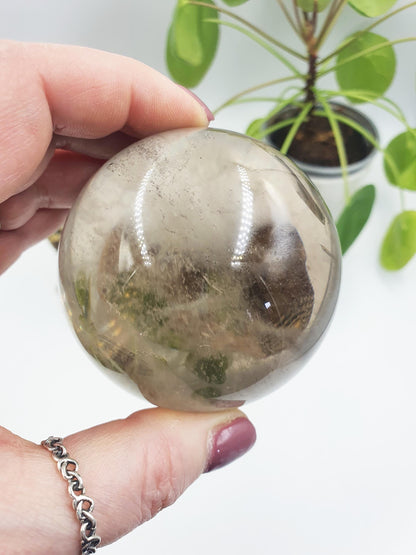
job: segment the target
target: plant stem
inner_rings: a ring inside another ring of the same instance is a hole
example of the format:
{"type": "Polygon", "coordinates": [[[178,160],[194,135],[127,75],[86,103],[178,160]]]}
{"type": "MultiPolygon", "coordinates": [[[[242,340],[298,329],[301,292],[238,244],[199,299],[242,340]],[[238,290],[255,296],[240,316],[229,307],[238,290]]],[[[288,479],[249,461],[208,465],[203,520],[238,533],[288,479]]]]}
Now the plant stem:
{"type": "Polygon", "coordinates": [[[296,118],[290,118],[283,121],[273,125],[265,128],[260,132],[259,133],[257,138],[260,140],[274,132],[289,126],[296,122],[296,118]]]}
{"type": "Polygon", "coordinates": [[[368,91],[362,90],[344,90],[338,91],[321,89],[319,94],[324,94],[329,99],[340,96],[362,102],[370,103],[390,114],[403,124],[409,132],[411,128],[405,117],[404,113],[398,105],[390,99],[384,96],[380,97],[368,91]],[[393,108],[383,105],[381,101],[393,107],[393,108]]]}
{"type": "MultiPolygon", "coordinates": [[[[383,148],[374,136],[361,125],[350,118],[337,114],[333,111],[333,116],[336,121],[347,125],[356,131],[378,150],[384,157],[385,162],[389,167],[396,181],[396,185],[400,190],[402,201],[404,201],[403,188],[397,185],[400,181],[399,175],[400,174],[395,161],[389,153],[387,149],[383,148]]],[[[315,115],[324,117],[328,117],[327,112],[315,112],[315,115]]],[[[323,107],[325,102],[321,102],[323,107]]]]}
{"type": "Polygon", "coordinates": [[[276,96],[252,96],[254,97],[243,98],[239,98],[241,99],[234,100],[232,104],[240,104],[254,102],[263,102],[276,103],[276,96]]]}
{"type": "MultiPolygon", "coordinates": [[[[350,118],[341,115],[334,112],[332,112],[334,119],[338,122],[343,123],[356,131],[361,135],[381,153],[384,157],[385,163],[389,166],[390,170],[393,174],[396,184],[400,182],[398,169],[394,159],[389,153],[387,149],[383,148],[375,137],[362,126],[350,118]]],[[[403,187],[402,189],[398,184],[399,192],[401,201],[402,209],[404,209],[404,202],[405,200],[403,187]]],[[[329,119],[327,111],[315,111],[314,115],[325,117],[329,119]]],[[[321,104],[324,108],[327,102],[320,97],[321,104]]],[[[346,189],[346,195],[349,199],[349,191],[346,189]]]]}
{"type": "Polygon", "coordinates": [[[284,3],[283,0],[277,0],[278,3],[286,18],[288,22],[295,32],[301,39],[302,37],[302,32],[301,28],[298,27],[297,23],[292,17],[290,13],[284,3]]]}
{"type": "Polygon", "coordinates": [[[301,76],[301,75],[297,68],[279,52],[274,48],[268,42],[264,40],[256,34],[245,28],[237,24],[228,21],[224,21],[220,19],[208,18],[204,21],[215,23],[219,25],[227,26],[238,31],[243,34],[244,34],[252,40],[256,42],[275,57],[281,61],[293,74],[297,76],[301,76]]]}
{"type": "MultiPolygon", "coordinates": [[[[295,105],[297,98],[302,94],[302,90],[300,90],[289,98],[282,100],[282,98],[278,99],[278,103],[265,117],[260,119],[259,122],[262,125],[266,124],[277,114],[281,112],[288,106],[295,105]]],[[[258,138],[263,138],[267,135],[281,127],[280,122],[276,123],[263,130],[265,131],[259,134],[258,138]]],[[[295,122],[297,118],[290,118],[284,121],[288,123],[288,125],[295,122]]],[[[303,106],[303,102],[301,105],[303,106]]]]}
{"type": "Polygon", "coordinates": [[[317,55],[313,53],[309,53],[309,61],[308,74],[305,87],[306,96],[305,99],[306,102],[311,102],[313,106],[316,104],[316,98],[315,87],[317,75],[317,55]]]}
{"type": "Polygon", "coordinates": [[[292,55],[305,61],[306,57],[289,47],[274,38],[259,28],[255,26],[243,18],[226,9],[201,1],[193,0],[186,0],[187,4],[191,5],[204,7],[212,9],[220,13],[222,13],[246,26],[266,40],[272,44],[292,55]]]}
{"type": "MultiPolygon", "coordinates": [[[[390,170],[393,174],[396,183],[399,183],[399,171],[393,157],[389,154],[388,150],[382,147],[375,137],[362,126],[349,118],[333,112],[333,116],[337,123],[338,122],[343,123],[358,132],[384,156],[385,163],[389,166],[390,170]]],[[[405,197],[403,188],[398,185],[402,210],[404,210],[405,197]]],[[[324,112],[315,112],[315,115],[325,117],[329,119],[327,112],[323,111],[324,112]]],[[[348,184],[346,184],[346,198],[349,199],[350,194],[348,190],[348,184]]],[[[325,102],[320,98],[322,104],[324,108],[325,102]]]]}
{"type": "Polygon", "coordinates": [[[319,72],[318,73],[317,77],[321,77],[336,70],[340,67],[356,59],[386,47],[401,43],[408,42],[416,41],[416,37],[406,37],[408,38],[399,39],[391,41],[387,41],[381,44],[375,45],[365,50],[359,52],[353,55],[339,63],[334,65],[330,68],[319,72]]]}
{"type": "Polygon", "coordinates": [[[349,185],[347,168],[348,162],[343,137],[336,117],[329,103],[323,97],[319,97],[319,101],[322,105],[323,109],[328,120],[333,133],[338,154],[341,168],[344,185],[344,192],[345,202],[347,205],[351,197],[349,185]]]}
{"type": "Polygon", "coordinates": [[[295,137],[298,130],[302,124],[306,119],[309,113],[313,106],[310,102],[305,105],[293,124],[280,150],[282,154],[286,155],[295,137]]]}
{"type": "Polygon", "coordinates": [[[364,34],[370,31],[377,26],[383,22],[397,14],[402,11],[408,9],[413,6],[416,6],[416,0],[391,12],[378,19],[370,25],[354,34],[354,36],[349,38],[349,39],[333,52],[319,62],[319,64],[323,64],[339,54],[339,53],[364,34]]]}
{"type": "MultiPolygon", "coordinates": [[[[333,118],[338,122],[343,123],[356,131],[361,135],[381,153],[385,153],[385,149],[382,148],[380,144],[374,136],[361,125],[356,122],[350,118],[337,113],[332,110],[333,118]]],[[[328,118],[327,117],[327,113],[324,111],[315,111],[314,115],[328,118]]],[[[326,104],[329,103],[325,100],[326,104]]],[[[322,97],[319,98],[322,100],[322,97]]]]}
{"type": "Polygon", "coordinates": [[[334,0],[333,4],[332,4],[322,28],[316,42],[316,49],[319,50],[328,35],[332,29],[346,4],[347,4],[348,0],[334,0]]]}
{"type": "Polygon", "coordinates": [[[308,55],[308,71],[305,86],[305,102],[310,102],[314,106],[316,103],[316,98],[315,87],[317,76],[317,65],[316,34],[318,19],[318,7],[317,0],[314,0],[314,8],[310,18],[307,12],[303,12],[304,20],[304,37],[308,55]]]}
{"type": "Polygon", "coordinates": [[[278,79],[277,79],[263,83],[246,89],[230,98],[216,109],[214,112],[214,115],[218,113],[219,111],[232,104],[237,100],[246,95],[261,89],[269,87],[280,83],[285,82],[292,80],[298,79],[298,76],[290,76],[278,79]]]}
{"type": "Polygon", "coordinates": [[[311,22],[314,29],[316,29],[317,25],[318,15],[318,5],[317,0],[314,0],[314,8],[311,22]]]}
{"type": "Polygon", "coordinates": [[[292,0],[292,3],[295,17],[300,33],[301,38],[304,40],[305,40],[304,29],[304,27],[301,20],[299,11],[298,7],[296,3],[296,0],[292,0]]]}

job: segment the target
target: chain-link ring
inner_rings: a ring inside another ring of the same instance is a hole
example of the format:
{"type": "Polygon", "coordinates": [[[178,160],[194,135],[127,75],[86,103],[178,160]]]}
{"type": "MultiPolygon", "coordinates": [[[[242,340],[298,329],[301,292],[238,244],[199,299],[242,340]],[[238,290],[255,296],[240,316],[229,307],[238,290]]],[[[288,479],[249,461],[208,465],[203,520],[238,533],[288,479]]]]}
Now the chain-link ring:
{"type": "Polygon", "coordinates": [[[101,541],[100,537],[96,535],[96,521],[92,514],[94,507],[94,501],[89,497],[85,495],[85,488],[81,477],[78,472],[78,462],[71,458],[62,443],[62,438],[50,436],[47,440],[42,441],[42,445],[51,453],[53,458],[57,464],[57,467],[62,476],[68,483],[68,492],[72,499],[72,504],[75,512],[80,524],[81,550],[81,555],[91,555],[96,553],[96,549],[99,545],[101,541]]]}

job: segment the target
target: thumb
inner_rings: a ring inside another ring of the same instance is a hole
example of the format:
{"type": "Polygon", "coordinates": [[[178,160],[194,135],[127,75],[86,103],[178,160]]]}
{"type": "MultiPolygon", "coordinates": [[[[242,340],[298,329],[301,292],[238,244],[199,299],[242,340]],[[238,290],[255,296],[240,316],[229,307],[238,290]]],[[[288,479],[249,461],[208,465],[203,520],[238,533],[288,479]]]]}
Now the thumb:
{"type": "MultiPolygon", "coordinates": [[[[126,419],[112,422],[89,429],[66,438],[63,442],[71,458],[77,460],[86,492],[95,502],[94,515],[97,522],[97,534],[102,537],[102,546],[112,542],[155,515],[163,508],[173,503],[201,473],[225,465],[244,453],[255,443],[255,429],[239,410],[207,414],[181,413],[155,408],[135,413],[126,419]]],[[[5,554],[78,554],[80,550],[79,524],[73,509],[66,482],[59,473],[50,453],[44,448],[18,438],[9,432],[0,429],[0,458],[2,462],[0,485],[3,494],[0,498],[0,542],[5,554]]]]}

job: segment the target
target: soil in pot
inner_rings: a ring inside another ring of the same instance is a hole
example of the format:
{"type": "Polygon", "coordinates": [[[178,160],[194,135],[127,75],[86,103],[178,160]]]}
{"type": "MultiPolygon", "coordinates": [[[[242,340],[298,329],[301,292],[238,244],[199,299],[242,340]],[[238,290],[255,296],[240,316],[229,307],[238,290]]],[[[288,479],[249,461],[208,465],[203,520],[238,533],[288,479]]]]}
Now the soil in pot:
{"type": "MultiPolygon", "coordinates": [[[[338,167],[340,163],[333,133],[327,118],[312,114],[308,118],[300,127],[288,152],[289,156],[295,160],[304,163],[324,167],[338,167]]],[[[354,129],[343,123],[338,123],[344,142],[348,164],[353,164],[364,159],[372,152],[373,148],[370,142],[354,129]]],[[[280,150],[291,126],[280,129],[270,134],[269,141],[280,150]]],[[[299,114],[299,109],[291,108],[289,114],[286,110],[270,121],[268,125],[273,125],[286,119],[295,117],[299,114]]],[[[337,107],[337,112],[342,113],[342,107],[337,107]]]]}

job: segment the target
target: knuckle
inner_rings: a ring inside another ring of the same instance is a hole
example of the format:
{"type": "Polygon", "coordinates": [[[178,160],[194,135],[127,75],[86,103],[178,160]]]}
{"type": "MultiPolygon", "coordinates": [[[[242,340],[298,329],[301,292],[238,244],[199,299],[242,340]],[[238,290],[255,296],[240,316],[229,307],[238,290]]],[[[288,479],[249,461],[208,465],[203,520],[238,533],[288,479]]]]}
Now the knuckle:
{"type": "Polygon", "coordinates": [[[138,525],[149,520],[159,513],[160,511],[174,503],[181,494],[184,488],[180,468],[178,468],[178,459],[175,447],[167,440],[163,442],[162,446],[153,444],[144,448],[141,453],[141,462],[137,467],[137,471],[138,495],[132,500],[135,507],[136,523],[138,525]]]}
{"type": "Polygon", "coordinates": [[[146,496],[144,500],[144,504],[148,509],[149,518],[151,518],[162,510],[170,505],[179,497],[182,492],[182,488],[180,486],[178,472],[176,468],[176,456],[169,442],[165,442],[162,452],[157,452],[157,459],[153,458],[153,465],[152,478],[146,492],[146,496]],[[155,464],[155,460],[158,460],[157,464],[155,464]]]}
{"type": "Polygon", "coordinates": [[[31,206],[26,206],[26,191],[12,197],[3,203],[0,208],[0,217],[3,230],[15,230],[22,226],[31,216],[35,210],[30,210],[31,206]]]}

